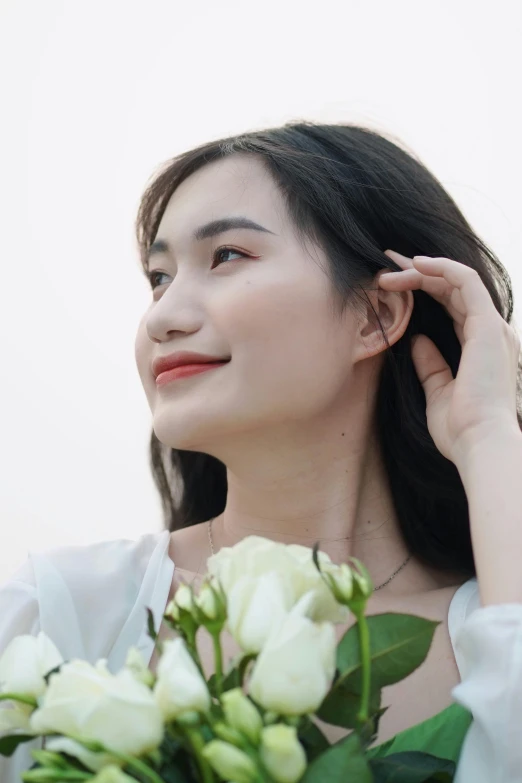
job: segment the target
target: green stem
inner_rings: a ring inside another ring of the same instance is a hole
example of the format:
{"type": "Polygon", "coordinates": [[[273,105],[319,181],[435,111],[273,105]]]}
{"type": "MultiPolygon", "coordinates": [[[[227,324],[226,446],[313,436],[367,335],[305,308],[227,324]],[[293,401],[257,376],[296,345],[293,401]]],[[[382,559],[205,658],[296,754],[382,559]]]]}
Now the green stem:
{"type": "Polygon", "coordinates": [[[206,744],[200,734],[195,730],[187,728],[185,734],[193,750],[197,764],[201,774],[202,783],[213,783],[215,779],[213,771],[209,763],[201,753],[201,751],[206,744]]]}
{"type": "Polygon", "coordinates": [[[129,769],[129,770],[140,774],[146,781],[150,781],[150,783],[163,783],[162,778],[151,768],[143,761],[135,757],[125,754],[115,752],[111,749],[107,749],[108,753],[123,762],[129,769]]]}
{"type": "Polygon", "coordinates": [[[223,672],[223,666],[222,651],[220,639],[220,632],[212,634],[214,651],[215,665],[216,689],[218,698],[222,695],[223,672]]]}
{"type": "Polygon", "coordinates": [[[163,779],[151,768],[145,763],[139,759],[126,754],[117,754],[118,757],[127,764],[130,769],[143,775],[145,779],[151,783],[163,783],[163,779]]]}
{"type": "Polygon", "coordinates": [[[268,773],[264,768],[260,760],[259,750],[253,746],[248,742],[245,742],[242,749],[252,760],[254,762],[256,769],[256,783],[275,783],[274,778],[268,774],[268,773]]]}
{"type": "Polygon", "coordinates": [[[72,739],[84,747],[95,752],[105,752],[126,764],[131,770],[136,772],[143,776],[148,783],[163,783],[162,778],[150,767],[143,761],[136,757],[126,754],[120,753],[104,746],[100,743],[82,740],[81,738],[74,735],[64,735],[72,739]]]}
{"type": "Polygon", "coordinates": [[[371,677],[371,663],[370,640],[368,624],[363,610],[357,613],[357,620],[359,636],[359,643],[362,671],[362,684],[361,701],[358,718],[362,722],[368,721],[371,677]]]}
{"type": "MultiPolygon", "coordinates": [[[[93,773],[82,772],[78,770],[68,769],[70,770],[63,770],[55,768],[51,770],[46,767],[45,772],[49,775],[48,780],[51,780],[50,776],[52,773],[52,780],[57,781],[62,780],[66,783],[73,783],[73,781],[92,781],[93,777],[93,773]]],[[[22,773],[21,780],[25,783],[34,783],[32,782],[46,779],[42,777],[42,767],[22,773]]]]}
{"type": "Polygon", "coordinates": [[[190,634],[186,633],[186,643],[199,670],[204,679],[206,680],[202,664],[197,647],[196,640],[196,631],[190,634]]]}

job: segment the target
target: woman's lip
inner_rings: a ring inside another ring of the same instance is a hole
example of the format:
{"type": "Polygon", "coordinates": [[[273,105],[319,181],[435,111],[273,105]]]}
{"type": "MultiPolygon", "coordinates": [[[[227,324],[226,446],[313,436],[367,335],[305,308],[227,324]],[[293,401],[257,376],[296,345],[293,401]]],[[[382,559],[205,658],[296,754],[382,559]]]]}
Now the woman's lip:
{"type": "Polygon", "coordinates": [[[221,362],[211,362],[196,364],[182,365],[159,374],[156,378],[156,386],[162,386],[174,380],[196,374],[228,364],[228,360],[221,362]]]}

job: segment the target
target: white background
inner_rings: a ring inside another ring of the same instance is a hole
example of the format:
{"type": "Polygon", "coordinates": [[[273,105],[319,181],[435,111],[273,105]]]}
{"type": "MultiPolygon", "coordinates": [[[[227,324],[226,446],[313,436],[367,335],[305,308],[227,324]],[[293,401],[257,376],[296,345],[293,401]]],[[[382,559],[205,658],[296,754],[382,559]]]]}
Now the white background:
{"type": "Polygon", "coordinates": [[[129,0],[0,0],[0,72],[1,88],[0,185],[1,245],[0,282],[0,580],[10,575],[26,558],[28,551],[115,538],[132,538],[162,529],[160,504],[147,463],[151,416],[134,362],[134,333],[151,294],[139,269],[133,226],[139,199],[148,179],[163,161],[208,139],[297,119],[356,122],[394,133],[416,152],[454,197],[476,230],[500,257],[513,278],[518,323],[522,281],[522,163],[521,144],[522,4],[517,0],[437,0],[284,2],[129,0]]]}

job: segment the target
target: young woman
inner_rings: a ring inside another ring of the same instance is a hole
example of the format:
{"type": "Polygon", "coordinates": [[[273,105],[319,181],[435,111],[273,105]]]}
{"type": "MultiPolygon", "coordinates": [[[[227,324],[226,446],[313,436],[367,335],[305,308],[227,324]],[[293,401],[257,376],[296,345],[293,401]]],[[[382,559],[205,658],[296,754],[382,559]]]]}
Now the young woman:
{"type": "MultiPolygon", "coordinates": [[[[521,415],[518,407],[520,339],[510,324],[514,304],[509,276],[501,263],[475,234],[453,200],[428,170],[397,142],[363,127],[302,122],[211,142],[170,160],[156,175],[143,196],[136,222],[141,264],[151,288],[151,302],[137,327],[136,363],[152,413],[151,464],[165,513],[165,532],[140,539],[64,548],[30,558],[0,593],[0,653],[14,635],[46,630],[67,659],[74,655],[94,661],[103,655],[117,671],[130,645],[139,646],[153,671],[157,661],[145,632],[144,606],[154,608],[157,624],[179,582],[199,580],[210,554],[253,534],[288,543],[319,544],[338,564],[352,554],[364,562],[377,588],[368,605],[369,613],[406,612],[441,621],[425,663],[407,678],[385,690],[376,748],[399,732],[404,746],[459,760],[458,783],[504,783],[522,779],[521,744],[509,735],[522,718],[522,573],[519,567],[522,538],[517,481],[522,465],[521,415]]],[[[28,759],[22,746],[13,760],[0,760],[9,773],[28,759]]],[[[322,728],[333,740],[343,733],[323,724],[322,728]]],[[[202,653],[210,672],[211,650],[202,653]]]]}

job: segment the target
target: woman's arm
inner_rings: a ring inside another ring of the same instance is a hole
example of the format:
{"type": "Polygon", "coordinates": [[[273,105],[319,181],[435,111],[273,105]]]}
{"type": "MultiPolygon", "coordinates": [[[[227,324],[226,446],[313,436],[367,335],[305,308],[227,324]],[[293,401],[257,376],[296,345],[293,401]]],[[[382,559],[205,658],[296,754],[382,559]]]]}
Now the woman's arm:
{"type": "Polygon", "coordinates": [[[434,342],[424,334],[418,335],[412,343],[412,359],[426,398],[426,412],[428,429],[438,450],[456,465],[462,480],[468,501],[472,542],[482,606],[522,601],[522,508],[520,494],[522,479],[522,436],[517,417],[518,372],[521,346],[520,334],[497,312],[490,294],[475,270],[450,258],[417,256],[411,259],[389,249],[384,253],[402,267],[402,272],[383,273],[378,280],[380,286],[393,291],[423,290],[444,307],[451,319],[462,350],[456,377],[434,342]]]}
{"type": "Polygon", "coordinates": [[[468,502],[472,543],[482,606],[471,613],[456,635],[455,643],[463,663],[462,682],[451,691],[455,699],[472,713],[473,719],[462,748],[454,783],[522,783],[522,507],[520,495],[522,480],[522,436],[517,418],[517,375],[521,343],[518,333],[496,311],[489,293],[476,271],[452,259],[420,257],[409,259],[393,251],[386,251],[402,268],[403,272],[382,274],[378,282],[389,290],[422,289],[442,304],[453,319],[455,332],[462,347],[462,353],[456,377],[433,341],[421,334],[412,346],[412,359],[425,393],[428,429],[439,451],[456,465],[462,480],[468,502]]]}
{"type": "Polygon", "coordinates": [[[519,736],[522,723],[522,525],[522,433],[512,425],[471,442],[455,460],[468,498],[472,541],[482,607],[474,611],[465,621],[456,638],[456,646],[465,664],[462,682],[451,691],[454,699],[472,713],[473,721],[464,740],[454,783],[517,783],[522,780],[522,743],[519,736]]]}
{"type": "Polygon", "coordinates": [[[456,457],[455,462],[463,483],[468,501],[472,542],[482,606],[509,603],[522,603],[522,432],[513,426],[506,426],[467,445],[462,454],[456,457]]]}

